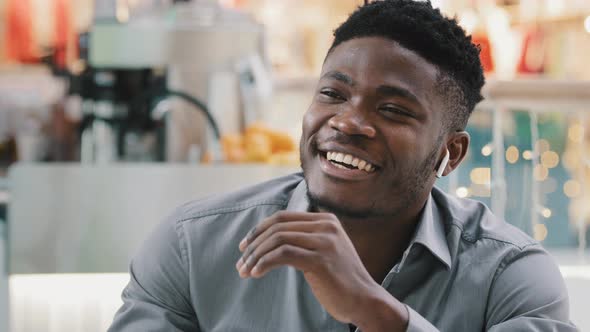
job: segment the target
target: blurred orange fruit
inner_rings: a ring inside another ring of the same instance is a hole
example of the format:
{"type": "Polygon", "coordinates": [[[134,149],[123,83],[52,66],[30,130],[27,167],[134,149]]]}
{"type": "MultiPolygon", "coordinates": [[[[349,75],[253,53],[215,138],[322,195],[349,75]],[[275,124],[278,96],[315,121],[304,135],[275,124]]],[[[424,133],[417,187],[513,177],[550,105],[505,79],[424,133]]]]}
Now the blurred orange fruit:
{"type": "Polygon", "coordinates": [[[222,136],[221,143],[226,162],[264,162],[283,165],[287,164],[291,165],[298,164],[298,156],[295,142],[290,136],[277,130],[274,130],[261,123],[254,123],[246,128],[244,135],[234,134],[227,134],[222,136]]]}
{"type": "Polygon", "coordinates": [[[244,139],[244,143],[246,155],[246,161],[253,162],[266,162],[272,154],[272,146],[271,141],[268,136],[262,133],[256,132],[250,132],[245,135],[244,139]]]}

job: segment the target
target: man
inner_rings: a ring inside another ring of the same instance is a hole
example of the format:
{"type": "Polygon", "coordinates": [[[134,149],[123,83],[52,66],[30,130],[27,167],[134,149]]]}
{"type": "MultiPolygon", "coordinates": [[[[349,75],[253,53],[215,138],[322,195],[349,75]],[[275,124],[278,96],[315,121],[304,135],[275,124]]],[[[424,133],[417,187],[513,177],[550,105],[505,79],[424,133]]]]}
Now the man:
{"type": "Polygon", "coordinates": [[[346,331],[358,329],[365,331],[575,331],[569,320],[567,292],[558,269],[539,243],[494,216],[483,204],[470,200],[454,198],[433,187],[437,175],[449,175],[466,156],[470,136],[464,131],[469,115],[478,101],[484,81],[477,49],[454,20],[445,18],[427,2],[393,0],[376,2],[360,7],[335,32],[335,39],[325,60],[313,101],[304,118],[300,148],[303,172],[224,195],[183,205],[157,229],[130,265],[131,281],[123,292],[124,304],[116,316],[110,331],[346,331]]]}

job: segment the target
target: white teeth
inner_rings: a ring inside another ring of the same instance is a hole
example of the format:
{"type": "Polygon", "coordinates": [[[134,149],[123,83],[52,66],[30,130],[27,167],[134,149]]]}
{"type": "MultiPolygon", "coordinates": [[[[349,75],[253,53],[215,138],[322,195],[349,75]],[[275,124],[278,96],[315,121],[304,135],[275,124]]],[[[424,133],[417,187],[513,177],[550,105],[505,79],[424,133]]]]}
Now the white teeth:
{"type": "Polygon", "coordinates": [[[353,157],[351,155],[347,154],[348,155],[345,155],[342,162],[347,164],[351,164],[353,157]]]}
{"type": "Polygon", "coordinates": [[[362,170],[363,169],[364,169],[367,164],[364,160],[360,160],[358,166],[358,168],[362,170]]]}
{"type": "Polygon", "coordinates": [[[348,154],[337,152],[326,152],[326,158],[330,161],[336,161],[331,163],[339,168],[346,169],[350,169],[342,165],[334,162],[347,164],[367,172],[371,172],[375,170],[375,168],[372,164],[348,154]]]}

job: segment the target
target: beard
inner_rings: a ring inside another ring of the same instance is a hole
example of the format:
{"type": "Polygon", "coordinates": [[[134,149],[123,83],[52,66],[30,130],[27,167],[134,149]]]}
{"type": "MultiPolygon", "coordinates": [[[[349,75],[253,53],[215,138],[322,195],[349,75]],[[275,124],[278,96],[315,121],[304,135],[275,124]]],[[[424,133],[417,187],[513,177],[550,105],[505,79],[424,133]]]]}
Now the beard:
{"type": "Polygon", "coordinates": [[[331,212],[338,216],[356,219],[365,219],[389,217],[395,217],[403,213],[403,211],[413,204],[423,195],[436,164],[438,150],[442,136],[437,139],[437,142],[424,160],[420,162],[414,167],[408,167],[406,172],[398,177],[400,178],[389,185],[393,188],[399,188],[398,192],[405,193],[393,201],[398,203],[393,205],[391,201],[380,201],[374,200],[370,206],[362,208],[356,208],[336,203],[328,198],[319,197],[309,190],[309,185],[302,149],[301,152],[301,167],[303,171],[307,187],[307,196],[313,210],[322,210],[331,212]]]}

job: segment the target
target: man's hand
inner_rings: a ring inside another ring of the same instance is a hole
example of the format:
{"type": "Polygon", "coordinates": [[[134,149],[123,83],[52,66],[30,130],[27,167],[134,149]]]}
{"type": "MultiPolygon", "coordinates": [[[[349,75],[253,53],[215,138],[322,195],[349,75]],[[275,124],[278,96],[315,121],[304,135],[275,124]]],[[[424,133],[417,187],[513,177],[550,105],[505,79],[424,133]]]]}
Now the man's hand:
{"type": "MultiPolygon", "coordinates": [[[[364,266],[351,241],[335,215],[326,213],[306,213],[281,211],[264,220],[250,232],[238,246],[243,255],[236,265],[241,277],[245,278],[250,277],[259,278],[275,268],[287,265],[302,271],[316,298],[335,319],[345,323],[352,323],[360,327],[381,325],[370,320],[378,319],[381,313],[388,316],[388,310],[378,310],[384,308],[406,311],[402,305],[374,281],[364,266]]],[[[401,326],[405,326],[403,319],[405,312],[398,312],[390,318],[402,318],[401,326]]]]}

